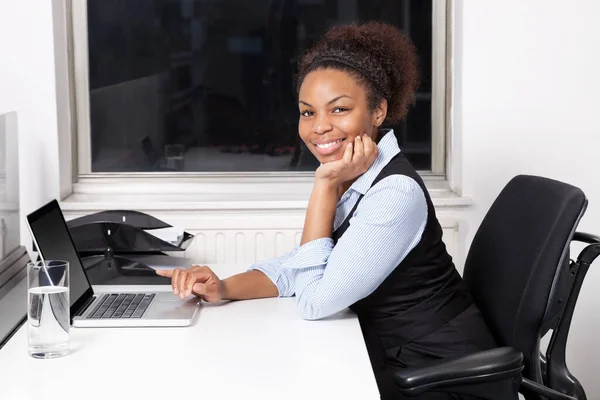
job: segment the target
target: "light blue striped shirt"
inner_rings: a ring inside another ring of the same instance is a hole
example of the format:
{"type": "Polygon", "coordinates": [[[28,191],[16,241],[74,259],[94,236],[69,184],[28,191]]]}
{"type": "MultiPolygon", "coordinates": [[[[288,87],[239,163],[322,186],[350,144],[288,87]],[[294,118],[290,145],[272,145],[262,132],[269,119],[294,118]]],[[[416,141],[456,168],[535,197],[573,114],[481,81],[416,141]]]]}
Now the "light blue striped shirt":
{"type": "Polygon", "coordinates": [[[302,318],[311,320],[323,318],[339,312],[372,293],[419,242],[427,221],[427,205],[423,191],[414,179],[403,175],[390,175],[371,187],[372,183],[381,171],[400,150],[393,132],[389,131],[378,143],[379,156],[366,173],[359,177],[343,195],[337,205],[334,223],[334,231],[343,223],[361,195],[364,195],[350,220],[350,225],[334,247],[332,238],[320,238],[307,243],[280,257],[254,264],[248,269],[262,271],[276,286],[280,297],[296,296],[297,308],[302,318]]]}

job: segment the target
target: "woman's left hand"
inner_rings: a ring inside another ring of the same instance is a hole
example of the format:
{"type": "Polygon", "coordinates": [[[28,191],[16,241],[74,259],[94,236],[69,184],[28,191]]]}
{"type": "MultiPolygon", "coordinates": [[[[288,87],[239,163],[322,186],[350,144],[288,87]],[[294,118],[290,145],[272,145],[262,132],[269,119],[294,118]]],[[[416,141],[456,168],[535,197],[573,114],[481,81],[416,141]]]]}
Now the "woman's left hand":
{"type": "Polygon", "coordinates": [[[333,161],[323,164],[316,169],[315,178],[318,180],[324,180],[333,185],[338,186],[345,182],[353,180],[365,173],[374,162],[378,154],[378,150],[376,145],[368,135],[359,135],[355,137],[354,144],[348,143],[343,156],[340,160],[333,161]]]}

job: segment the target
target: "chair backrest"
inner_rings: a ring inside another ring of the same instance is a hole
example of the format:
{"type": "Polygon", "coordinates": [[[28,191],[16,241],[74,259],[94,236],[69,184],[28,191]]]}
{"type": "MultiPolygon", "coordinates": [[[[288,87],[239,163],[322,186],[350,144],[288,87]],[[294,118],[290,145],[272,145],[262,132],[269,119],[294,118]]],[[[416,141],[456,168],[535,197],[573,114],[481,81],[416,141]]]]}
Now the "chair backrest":
{"type": "Polygon", "coordinates": [[[512,179],[501,192],[489,210],[476,233],[465,263],[464,278],[486,321],[500,345],[512,346],[523,353],[525,368],[523,376],[538,381],[540,376],[539,357],[539,343],[542,327],[553,307],[555,293],[560,287],[559,277],[568,264],[566,260],[571,239],[587,205],[586,197],[580,189],[564,183],[540,177],[520,175],[512,179]]]}

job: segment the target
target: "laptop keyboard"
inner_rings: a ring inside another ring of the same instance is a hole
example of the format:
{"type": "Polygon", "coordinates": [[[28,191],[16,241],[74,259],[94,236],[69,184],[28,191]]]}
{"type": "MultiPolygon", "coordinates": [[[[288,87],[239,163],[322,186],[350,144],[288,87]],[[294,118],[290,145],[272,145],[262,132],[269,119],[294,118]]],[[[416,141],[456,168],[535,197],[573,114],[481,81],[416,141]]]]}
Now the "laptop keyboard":
{"type": "Polygon", "coordinates": [[[130,318],[141,318],[155,296],[155,294],[144,294],[131,293],[127,294],[106,294],[100,299],[99,303],[91,314],[86,318],[89,319],[130,318]]]}

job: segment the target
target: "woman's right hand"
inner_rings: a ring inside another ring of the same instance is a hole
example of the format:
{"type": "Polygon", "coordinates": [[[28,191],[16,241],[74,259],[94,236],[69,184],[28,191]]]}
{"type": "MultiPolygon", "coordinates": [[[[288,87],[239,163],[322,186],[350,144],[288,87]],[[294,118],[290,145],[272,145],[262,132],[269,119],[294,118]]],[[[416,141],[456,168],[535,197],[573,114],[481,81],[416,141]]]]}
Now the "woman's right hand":
{"type": "Polygon", "coordinates": [[[208,302],[212,303],[221,301],[223,298],[223,286],[222,282],[214,272],[208,266],[193,266],[187,269],[182,269],[178,268],[173,270],[155,270],[158,275],[171,278],[172,282],[173,293],[183,299],[191,294],[193,294],[208,302]]]}
{"type": "Polygon", "coordinates": [[[351,142],[347,144],[342,158],[338,160],[325,163],[318,167],[315,172],[315,177],[317,182],[321,180],[331,182],[334,186],[338,186],[345,182],[353,181],[366,172],[375,161],[378,155],[378,148],[374,141],[367,135],[357,135],[354,139],[354,143],[351,142]]]}

